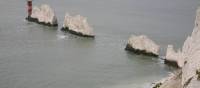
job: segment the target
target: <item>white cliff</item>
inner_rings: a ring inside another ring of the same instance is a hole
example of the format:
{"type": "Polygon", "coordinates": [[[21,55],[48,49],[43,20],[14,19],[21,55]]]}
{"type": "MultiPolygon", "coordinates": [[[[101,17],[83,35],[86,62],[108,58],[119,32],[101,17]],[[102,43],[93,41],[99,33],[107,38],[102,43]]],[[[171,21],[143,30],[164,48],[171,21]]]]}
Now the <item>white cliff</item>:
{"type": "Polygon", "coordinates": [[[93,30],[88,23],[86,18],[82,16],[78,15],[74,16],[69,16],[71,15],[67,14],[66,13],[63,25],[63,28],[69,28],[67,29],[75,32],[80,33],[83,35],[87,35],[94,36],[93,30]]]}
{"type": "MultiPolygon", "coordinates": [[[[159,87],[153,87],[156,88],[200,88],[200,70],[199,72],[200,66],[200,9],[199,7],[196,13],[197,14],[195,22],[195,26],[191,35],[192,36],[188,36],[188,37],[185,41],[182,48],[182,51],[180,51],[177,53],[173,51],[173,47],[169,47],[168,49],[166,58],[171,59],[169,60],[174,60],[178,61],[180,60],[185,62],[182,67],[182,64],[181,65],[181,70],[180,74],[175,76],[174,78],[180,76],[180,78],[178,78],[182,81],[180,83],[174,84],[174,86],[178,85],[182,85],[179,87],[175,87],[169,86],[174,83],[172,79],[167,85],[163,86],[163,85],[167,83],[165,82],[159,87]]],[[[182,63],[184,62],[180,62],[182,63]]]]}
{"type": "Polygon", "coordinates": [[[185,85],[188,81],[192,80],[188,86],[188,87],[185,88],[200,88],[200,81],[197,82],[197,76],[196,72],[199,68],[200,70],[200,9],[199,7],[197,11],[196,15],[197,14],[195,22],[195,26],[191,36],[190,35],[184,43],[183,47],[182,52],[185,56],[185,59],[187,63],[186,63],[182,69],[182,85],[185,85]],[[195,82],[199,83],[197,87],[195,82]]]}

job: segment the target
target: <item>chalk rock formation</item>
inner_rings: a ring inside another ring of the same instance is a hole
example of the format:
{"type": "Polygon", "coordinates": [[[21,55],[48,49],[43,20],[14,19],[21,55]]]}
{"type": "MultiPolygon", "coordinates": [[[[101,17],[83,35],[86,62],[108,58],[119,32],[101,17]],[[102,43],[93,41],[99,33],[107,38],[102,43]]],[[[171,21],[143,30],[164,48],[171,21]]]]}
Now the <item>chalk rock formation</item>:
{"type": "Polygon", "coordinates": [[[173,48],[173,45],[168,45],[167,51],[165,59],[165,63],[170,64],[177,67],[181,68],[184,64],[184,60],[185,62],[184,57],[183,53],[182,53],[179,49],[177,53],[173,48]]]}
{"type": "Polygon", "coordinates": [[[200,70],[200,8],[198,8],[197,13],[196,19],[195,22],[195,26],[191,36],[190,35],[184,43],[183,47],[182,52],[185,56],[185,59],[187,63],[186,63],[182,69],[183,74],[182,75],[182,85],[184,85],[188,82],[190,82],[187,87],[187,84],[185,88],[200,88],[200,81],[197,81],[198,74],[196,72],[199,68],[200,70]]]}
{"type": "MultiPolygon", "coordinates": [[[[188,37],[184,43],[183,48],[182,46],[182,51],[177,54],[173,54],[176,56],[172,56],[169,58],[176,58],[177,62],[178,60],[179,59],[184,60],[185,63],[183,65],[181,69],[181,73],[178,75],[175,75],[175,77],[178,77],[180,75],[180,78],[179,78],[181,81],[179,84],[178,81],[176,85],[182,85],[179,87],[174,87],[177,88],[200,88],[200,83],[199,79],[200,75],[200,43],[200,9],[199,7],[197,11],[196,15],[197,14],[195,22],[195,26],[194,28],[191,36],[188,36],[188,37]],[[179,55],[182,55],[180,59],[179,55]]],[[[157,88],[170,88],[169,86],[174,83],[173,81],[169,81],[169,84],[163,87],[161,83],[161,86],[157,88]]],[[[165,82],[163,83],[164,85],[165,83],[165,82]]],[[[173,88],[172,86],[171,88],[173,88]]]]}
{"type": "Polygon", "coordinates": [[[90,27],[88,23],[86,18],[82,16],[78,15],[74,16],[69,16],[71,15],[67,14],[66,13],[63,25],[62,30],[65,30],[73,34],[84,37],[94,37],[93,29],[90,27]]]}
{"type": "Polygon", "coordinates": [[[26,18],[29,22],[30,21],[45,25],[52,26],[58,26],[57,19],[53,10],[54,9],[51,9],[49,5],[44,4],[39,7],[35,6],[34,5],[33,10],[31,16],[26,18]]]}
{"type": "Polygon", "coordinates": [[[144,35],[136,36],[132,35],[129,39],[125,49],[131,51],[132,51],[137,54],[141,54],[153,56],[158,56],[159,54],[159,46],[151,40],[146,36],[144,35]]]}

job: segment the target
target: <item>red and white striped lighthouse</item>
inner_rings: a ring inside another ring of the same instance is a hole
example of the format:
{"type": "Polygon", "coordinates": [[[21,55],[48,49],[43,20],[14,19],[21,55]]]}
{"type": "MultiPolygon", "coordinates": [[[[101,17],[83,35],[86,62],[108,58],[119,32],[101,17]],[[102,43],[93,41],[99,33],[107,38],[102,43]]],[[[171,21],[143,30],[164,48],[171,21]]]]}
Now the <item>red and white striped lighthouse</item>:
{"type": "Polygon", "coordinates": [[[30,17],[32,13],[32,0],[27,0],[27,4],[28,10],[27,8],[28,12],[28,17],[30,17]]]}

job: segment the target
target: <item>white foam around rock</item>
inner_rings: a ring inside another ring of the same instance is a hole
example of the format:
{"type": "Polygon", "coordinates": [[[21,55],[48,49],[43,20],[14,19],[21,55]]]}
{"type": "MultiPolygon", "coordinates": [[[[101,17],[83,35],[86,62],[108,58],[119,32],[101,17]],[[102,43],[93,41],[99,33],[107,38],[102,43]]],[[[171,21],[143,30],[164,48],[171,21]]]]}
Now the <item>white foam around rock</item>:
{"type": "Polygon", "coordinates": [[[130,44],[132,48],[141,50],[145,50],[146,52],[153,53],[157,55],[159,54],[159,45],[158,45],[152,41],[152,40],[147,37],[148,36],[143,35],[137,36],[133,35],[129,38],[128,42],[129,46],[130,44]]]}
{"type": "Polygon", "coordinates": [[[94,35],[93,30],[89,25],[86,18],[82,16],[78,15],[74,16],[71,16],[67,13],[66,13],[63,25],[64,28],[68,27],[69,29],[70,30],[81,33],[85,35],[94,35]]]}
{"type": "Polygon", "coordinates": [[[34,5],[31,17],[33,18],[37,18],[39,22],[43,22],[53,24],[51,25],[56,24],[57,24],[57,19],[53,10],[54,9],[51,9],[49,5],[43,4],[39,7],[35,6],[34,5]]]}

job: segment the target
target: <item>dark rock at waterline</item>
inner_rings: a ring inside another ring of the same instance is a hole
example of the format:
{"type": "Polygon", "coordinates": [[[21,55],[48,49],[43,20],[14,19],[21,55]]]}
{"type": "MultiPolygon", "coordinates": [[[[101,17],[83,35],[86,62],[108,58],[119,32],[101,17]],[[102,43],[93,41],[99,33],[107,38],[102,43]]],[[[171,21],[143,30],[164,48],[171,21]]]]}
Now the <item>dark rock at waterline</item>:
{"type": "Polygon", "coordinates": [[[127,44],[125,48],[125,50],[133,52],[136,54],[140,55],[140,54],[149,56],[158,57],[158,55],[151,52],[147,52],[146,50],[141,50],[133,48],[132,47],[130,44],[127,44]]]}
{"type": "Polygon", "coordinates": [[[36,18],[33,18],[29,16],[27,17],[26,18],[27,22],[28,21],[37,23],[43,25],[53,27],[57,27],[59,25],[57,24],[53,24],[42,22],[38,22],[40,21],[36,18]]]}
{"type": "Polygon", "coordinates": [[[71,30],[67,27],[64,28],[63,26],[61,29],[62,31],[66,31],[70,33],[78,36],[91,38],[95,38],[95,36],[93,35],[86,35],[80,32],[78,32],[71,30]]]}
{"type": "Polygon", "coordinates": [[[163,84],[161,83],[157,83],[156,85],[151,88],[161,88],[159,87],[163,84]]]}
{"type": "Polygon", "coordinates": [[[196,72],[197,76],[197,80],[199,80],[200,82],[200,69],[197,69],[196,72]]]}
{"type": "Polygon", "coordinates": [[[166,59],[164,59],[164,63],[170,66],[172,66],[176,68],[181,68],[177,65],[179,64],[175,61],[170,61],[166,59]]]}

